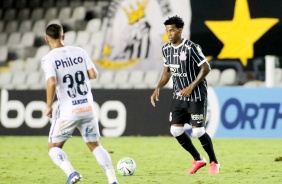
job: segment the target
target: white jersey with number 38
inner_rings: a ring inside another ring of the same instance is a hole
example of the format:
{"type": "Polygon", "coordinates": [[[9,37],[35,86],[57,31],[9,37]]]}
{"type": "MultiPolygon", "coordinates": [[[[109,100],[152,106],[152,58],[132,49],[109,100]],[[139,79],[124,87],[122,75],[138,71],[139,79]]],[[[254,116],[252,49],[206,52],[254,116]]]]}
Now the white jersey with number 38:
{"type": "Polygon", "coordinates": [[[52,49],[49,53],[42,58],[41,65],[43,70],[45,74],[46,81],[51,77],[55,77],[57,81],[56,92],[58,100],[58,107],[57,118],[65,119],[68,120],[84,118],[89,118],[94,116],[94,112],[93,95],[92,97],[90,82],[87,71],[88,70],[95,67],[92,61],[86,52],[86,51],[78,47],[68,46],[64,46],[64,47],[52,49]]]}

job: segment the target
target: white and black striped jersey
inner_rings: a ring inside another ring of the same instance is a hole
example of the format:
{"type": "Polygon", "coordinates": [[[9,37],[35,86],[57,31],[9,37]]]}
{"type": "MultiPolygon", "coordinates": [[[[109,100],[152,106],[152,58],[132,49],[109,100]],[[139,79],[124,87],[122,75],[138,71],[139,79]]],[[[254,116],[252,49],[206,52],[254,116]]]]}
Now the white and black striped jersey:
{"type": "Polygon", "coordinates": [[[169,67],[171,74],[173,82],[173,99],[177,99],[187,101],[201,101],[207,99],[207,83],[205,79],[196,86],[189,97],[180,96],[179,92],[183,89],[190,85],[196,78],[200,70],[200,66],[207,61],[202,51],[200,46],[187,39],[183,39],[182,43],[176,47],[169,43],[165,44],[162,48],[163,57],[164,65],[165,67],[169,67]]]}

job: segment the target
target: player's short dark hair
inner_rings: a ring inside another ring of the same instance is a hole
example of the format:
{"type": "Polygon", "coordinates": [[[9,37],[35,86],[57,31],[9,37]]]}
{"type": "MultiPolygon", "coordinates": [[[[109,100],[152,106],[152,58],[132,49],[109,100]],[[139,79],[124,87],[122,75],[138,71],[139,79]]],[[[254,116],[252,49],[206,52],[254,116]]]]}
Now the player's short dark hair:
{"type": "Polygon", "coordinates": [[[61,25],[57,24],[51,24],[47,26],[46,31],[46,35],[47,35],[53,39],[57,39],[61,38],[61,37],[63,33],[63,29],[61,25]]]}
{"type": "Polygon", "coordinates": [[[176,16],[170,17],[164,22],[164,25],[171,25],[175,24],[177,28],[182,28],[184,27],[184,23],[182,19],[183,18],[178,17],[180,16],[174,15],[176,16]]]}

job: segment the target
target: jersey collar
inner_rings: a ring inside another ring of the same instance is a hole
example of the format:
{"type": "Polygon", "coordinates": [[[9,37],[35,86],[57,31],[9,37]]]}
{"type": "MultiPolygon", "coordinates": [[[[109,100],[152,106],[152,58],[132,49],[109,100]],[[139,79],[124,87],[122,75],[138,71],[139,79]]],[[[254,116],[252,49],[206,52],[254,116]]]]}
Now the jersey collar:
{"type": "Polygon", "coordinates": [[[186,40],[186,38],[181,38],[183,39],[181,44],[180,44],[177,46],[173,46],[173,44],[171,42],[170,45],[175,49],[176,49],[182,46],[186,40]]]}

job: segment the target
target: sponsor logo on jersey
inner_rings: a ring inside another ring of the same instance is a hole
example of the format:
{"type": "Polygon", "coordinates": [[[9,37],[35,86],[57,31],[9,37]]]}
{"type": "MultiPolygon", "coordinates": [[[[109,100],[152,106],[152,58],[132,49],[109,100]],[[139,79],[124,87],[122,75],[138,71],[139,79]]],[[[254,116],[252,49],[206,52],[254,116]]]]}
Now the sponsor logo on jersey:
{"type": "Polygon", "coordinates": [[[62,59],[58,60],[55,60],[56,68],[59,69],[59,67],[64,67],[62,68],[69,67],[75,65],[76,65],[83,62],[83,58],[81,57],[75,58],[71,58],[69,57],[64,60],[62,59]]]}
{"type": "Polygon", "coordinates": [[[169,64],[170,69],[171,73],[172,76],[177,77],[187,77],[187,73],[184,73],[178,72],[178,68],[180,68],[180,65],[176,64],[169,64]]]}
{"type": "Polygon", "coordinates": [[[180,54],[180,60],[182,61],[186,61],[187,58],[186,53],[185,51],[181,51],[180,54]]]}
{"type": "Polygon", "coordinates": [[[202,114],[191,114],[191,119],[193,120],[197,120],[195,121],[200,120],[204,120],[204,115],[202,114]]]}
{"type": "Polygon", "coordinates": [[[72,110],[72,114],[79,114],[88,112],[92,111],[92,106],[87,106],[87,107],[73,108],[72,110]]]}

